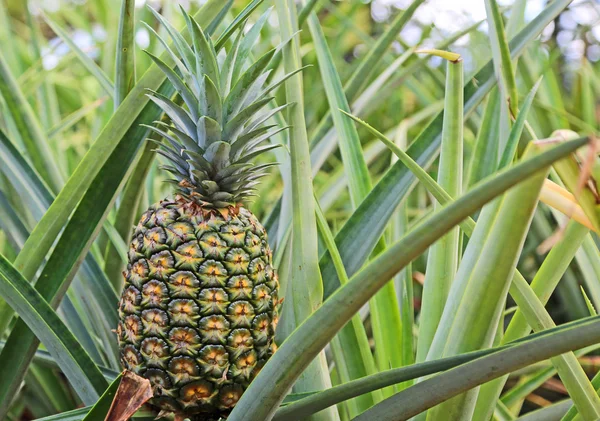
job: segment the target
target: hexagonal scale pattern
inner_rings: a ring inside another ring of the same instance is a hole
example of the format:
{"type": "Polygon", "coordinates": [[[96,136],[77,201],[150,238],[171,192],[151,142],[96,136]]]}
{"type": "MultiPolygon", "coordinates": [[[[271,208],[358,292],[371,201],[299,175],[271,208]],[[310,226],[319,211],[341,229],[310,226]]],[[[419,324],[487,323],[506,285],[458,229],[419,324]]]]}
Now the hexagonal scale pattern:
{"type": "Polygon", "coordinates": [[[274,351],[274,334],[277,321],[278,283],[265,230],[252,213],[243,207],[223,214],[216,212],[204,213],[183,200],[159,202],[146,211],[135,229],[129,249],[125,284],[119,304],[120,321],[117,330],[122,363],[125,368],[150,380],[155,394],[151,404],[161,409],[190,416],[196,414],[202,420],[218,419],[231,411],[248,385],[274,351]]]}

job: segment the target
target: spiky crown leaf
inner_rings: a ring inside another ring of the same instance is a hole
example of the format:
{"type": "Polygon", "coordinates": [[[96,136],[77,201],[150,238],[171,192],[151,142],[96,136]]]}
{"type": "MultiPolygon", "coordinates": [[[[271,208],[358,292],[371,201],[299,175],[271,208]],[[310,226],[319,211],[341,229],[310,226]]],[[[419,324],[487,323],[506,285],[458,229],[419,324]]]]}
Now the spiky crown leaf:
{"type": "Polygon", "coordinates": [[[158,122],[150,129],[162,136],[167,142],[161,142],[157,151],[168,160],[168,165],[161,166],[175,177],[169,181],[176,186],[178,194],[207,208],[222,208],[242,202],[254,194],[258,179],[266,175],[267,169],[274,164],[253,165],[250,161],[257,156],[281,145],[262,145],[267,139],[284,129],[263,124],[288,104],[264,111],[260,111],[274,98],[268,95],[292,74],[285,75],[271,84],[265,85],[271,70],[266,69],[276,50],[271,50],[244,69],[250,50],[266,20],[266,12],[244,37],[240,30],[222,64],[217,62],[217,53],[210,38],[202,30],[196,21],[182,9],[192,42],[188,43],[159,13],[150,9],[168,32],[173,42],[174,50],[149,26],[175,63],[175,70],[157,57],[147,53],[165,74],[181,98],[183,106],[152,90],[148,96],[169,116],[170,124],[158,122]]]}

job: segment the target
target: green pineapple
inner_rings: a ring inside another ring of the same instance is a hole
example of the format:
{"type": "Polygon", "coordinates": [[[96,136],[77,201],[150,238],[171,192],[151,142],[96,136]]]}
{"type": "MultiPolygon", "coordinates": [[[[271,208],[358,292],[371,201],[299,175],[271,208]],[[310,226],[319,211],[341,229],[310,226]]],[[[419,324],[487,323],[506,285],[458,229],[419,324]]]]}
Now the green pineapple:
{"type": "Polygon", "coordinates": [[[252,165],[251,159],[275,146],[259,146],[280,129],[262,124],[283,107],[260,112],[271,99],[269,92],[285,80],[286,76],[269,86],[264,86],[269,73],[265,70],[275,51],[270,51],[244,70],[243,66],[249,47],[243,36],[239,34],[221,65],[217,64],[217,55],[211,41],[192,18],[184,12],[192,41],[188,43],[155,12],[173,38],[176,53],[164,44],[176,64],[175,71],[155,56],[151,56],[172,83],[184,105],[180,106],[154,91],[149,97],[164,110],[171,123],[151,128],[165,139],[158,151],[168,162],[163,168],[173,175],[176,194],[172,200],[163,200],[148,209],[135,229],[129,250],[124,288],[119,305],[120,322],[117,331],[123,367],[150,380],[154,393],[151,404],[164,411],[192,419],[209,420],[227,416],[251,381],[275,350],[274,335],[278,317],[278,283],[265,230],[255,216],[241,204],[253,194],[257,181],[272,164],[252,165]]]}

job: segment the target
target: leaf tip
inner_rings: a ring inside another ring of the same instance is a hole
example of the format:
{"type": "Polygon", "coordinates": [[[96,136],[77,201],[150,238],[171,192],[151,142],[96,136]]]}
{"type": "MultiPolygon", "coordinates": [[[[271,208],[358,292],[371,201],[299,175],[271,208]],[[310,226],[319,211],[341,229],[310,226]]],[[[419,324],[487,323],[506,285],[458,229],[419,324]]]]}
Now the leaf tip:
{"type": "Polygon", "coordinates": [[[460,54],[448,51],[441,50],[437,49],[417,49],[414,53],[421,54],[427,54],[440,57],[447,60],[452,63],[457,63],[462,61],[462,58],[460,54]]]}

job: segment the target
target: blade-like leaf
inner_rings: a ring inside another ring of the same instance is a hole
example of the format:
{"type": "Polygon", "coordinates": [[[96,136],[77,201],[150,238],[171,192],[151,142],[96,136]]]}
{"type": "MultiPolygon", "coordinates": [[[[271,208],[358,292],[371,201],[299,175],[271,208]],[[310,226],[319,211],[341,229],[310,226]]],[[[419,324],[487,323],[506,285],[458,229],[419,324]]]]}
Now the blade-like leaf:
{"type": "MultiPolygon", "coordinates": [[[[291,421],[305,417],[326,407],[372,391],[408,380],[426,376],[451,369],[464,364],[511,348],[521,343],[527,343],[536,337],[529,338],[498,347],[481,350],[417,364],[392,370],[388,370],[340,385],[327,390],[313,393],[306,396],[299,396],[286,405],[288,398],[275,414],[273,421],[291,421]]],[[[542,332],[538,337],[548,336],[548,332],[542,332]]],[[[575,353],[581,355],[581,350],[575,353]]],[[[591,347],[584,349],[589,351],[591,347]]]]}
{"type": "Polygon", "coordinates": [[[534,363],[562,353],[594,344],[600,340],[600,317],[596,316],[577,321],[552,330],[545,335],[510,348],[470,362],[422,382],[382,402],[355,419],[359,421],[364,421],[376,419],[383,421],[403,421],[435,405],[485,382],[534,363]]]}
{"type": "Polygon", "coordinates": [[[13,122],[18,136],[20,137],[35,168],[54,191],[59,190],[63,183],[63,177],[55,161],[42,128],[36,118],[33,110],[18,86],[17,82],[11,72],[1,53],[0,56],[0,93],[6,105],[5,109],[8,113],[13,122]]]}
{"type": "Polygon", "coordinates": [[[500,69],[498,76],[498,80],[503,86],[502,90],[507,94],[505,99],[508,103],[509,109],[513,115],[517,115],[518,105],[518,100],[517,89],[511,56],[503,21],[498,5],[496,0],[485,0],[488,23],[491,29],[491,45],[495,63],[500,69]]]}
{"type": "Polygon", "coordinates": [[[339,330],[392,276],[468,215],[515,184],[585,144],[586,139],[560,145],[551,151],[546,152],[499,173],[496,177],[475,187],[452,204],[445,207],[426,218],[400,241],[392,245],[388,249],[355,275],[297,328],[262,369],[240,400],[229,418],[234,421],[267,420],[272,414],[298,376],[339,330]]]}
{"type": "MultiPolygon", "coordinates": [[[[576,406],[585,420],[594,420],[600,418],[600,399],[596,393],[596,389],[589,380],[585,372],[574,354],[572,352],[557,356],[551,359],[552,363],[557,369],[559,375],[576,406]]],[[[519,307],[525,315],[529,325],[536,331],[553,328],[555,325],[552,319],[538,299],[535,293],[524,278],[520,277],[515,277],[511,289],[511,295],[519,307]]]]}
{"type": "MultiPolygon", "coordinates": [[[[354,71],[344,87],[344,93],[349,101],[353,101],[369,79],[371,75],[377,67],[377,63],[380,62],[386,51],[395,40],[402,29],[409,21],[424,0],[413,0],[409,6],[401,13],[399,13],[384,33],[380,36],[375,44],[370,48],[358,67],[354,71]]],[[[312,137],[318,139],[322,138],[331,126],[331,116],[328,112],[322,119],[312,137]]]]}
{"type": "MultiPolygon", "coordinates": [[[[277,334],[285,336],[290,334],[297,326],[303,323],[321,305],[323,292],[322,282],[318,262],[318,244],[316,219],[314,205],[314,197],[310,167],[306,164],[311,161],[304,113],[303,80],[301,73],[295,73],[285,81],[286,102],[295,104],[287,109],[287,121],[290,126],[289,137],[291,168],[293,219],[291,248],[291,283],[287,285],[281,319],[277,334]]],[[[290,0],[277,0],[275,2],[282,39],[293,39],[283,45],[283,59],[285,73],[292,73],[301,67],[299,44],[293,37],[297,27],[296,4],[290,0]]],[[[302,393],[331,387],[331,382],[324,353],[317,351],[306,365],[304,373],[298,373],[294,391],[302,393]]],[[[339,420],[339,416],[336,408],[331,408],[309,419],[313,421],[339,420]]],[[[245,75],[261,67],[255,64],[242,76],[233,91],[244,81],[245,75]]],[[[264,419],[258,412],[255,419],[264,419]]],[[[271,59],[273,53],[264,56],[271,59]]],[[[265,59],[264,66],[269,62],[265,59]]]]}
{"type": "Polygon", "coordinates": [[[2,163],[0,170],[10,181],[15,188],[23,194],[23,202],[27,204],[29,210],[35,219],[40,219],[48,205],[53,199],[48,187],[41,179],[41,178],[23,157],[4,133],[0,130],[0,156],[2,163]]]}
{"type": "Polygon", "coordinates": [[[514,158],[524,126],[525,128],[526,119],[534,97],[541,82],[541,78],[534,86],[526,98],[512,128],[504,151],[501,157],[498,167],[502,168],[510,164],[514,158]]]}
{"type": "MultiPolygon", "coordinates": [[[[514,318],[504,338],[505,342],[513,338],[519,338],[527,333],[530,325],[539,329],[554,327],[552,320],[536,297],[536,291],[530,288],[520,273],[516,272],[509,292],[527,315],[527,324],[521,314],[519,318],[514,318]]],[[[553,359],[569,391],[582,408],[586,411],[587,417],[594,417],[596,401],[595,394],[590,384],[574,356],[570,354],[553,359]]],[[[379,138],[398,155],[401,160],[407,165],[441,203],[447,203],[451,196],[438,185],[403,152],[384,136],[354,116],[350,116],[356,121],[368,129],[379,138]]],[[[586,228],[576,224],[568,229],[568,236],[553,253],[553,257],[560,256],[566,264],[572,259],[575,252],[587,232],[586,228]]],[[[488,419],[491,415],[486,412],[490,402],[495,402],[505,380],[498,380],[482,387],[479,400],[480,406],[476,406],[475,419],[482,420],[488,419]]],[[[540,289],[540,282],[553,279],[559,280],[566,267],[551,266],[554,259],[546,261],[542,269],[550,268],[548,272],[540,271],[536,277],[536,287],[540,289]]],[[[469,237],[472,233],[474,228],[474,221],[467,220],[462,223],[465,232],[469,237]]],[[[549,298],[549,292],[541,296],[544,303],[549,298]]],[[[486,292],[486,299],[490,292],[489,288],[486,292]]],[[[471,293],[467,295],[471,298],[475,295],[471,293]]],[[[500,222],[496,218],[495,225],[500,222]]],[[[470,333],[475,330],[467,329],[470,333]]],[[[440,418],[439,413],[435,419],[440,418]]],[[[450,411],[447,407],[444,411],[450,411]]],[[[479,311],[478,317],[482,316],[479,311]]]]}
{"type": "Polygon", "coordinates": [[[71,128],[81,120],[89,114],[106,102],[106,96],[83,106],[66,117],[48,130],[47,135],[48,139],[52,139],[71,128]]]}
{"type": "MultiPolygon", "coordinates": [[[[504,338],[504,344],[509,340],[519,338],[528,333],[529,325],[537,326],[537,330],[554,326],[552,320],[536,297],[536,291],[530,288],[520,273],[516,272],[509,292],[527,315],[527,324],[521,313],[518,318],[514,317],[504,338]]],[[[586,412],[587,416],[594,416],[596,402],[595,394],[581,368],[572,354],[554,358],[553,362],[558,367],[562,377],[569,391],[579,404],[586,412]]],[[[360,120],[350,115],[355,120],[381,139],[415,174],[440,203],[447,204],[450,199],[448,193],[435,183],[433,179],[387,138],[360,120]]],[[[553,256],[561,256],[563,262],[568,265],[587,231],[584,227],[576,224],[568,229],[568,237],[562,241],[553,256]]],[[[495,402],[505,379],[499,380],[484,386],[480,394],[479,403],[475,410],[475,420],[486,420],[491,416],[487,408],[491,408],[489,402],[495,402]]],[[[547,272],[541,270],[536,277],[536,287],[540,289],[540,282],[560,279],[566,267],[561,268],[553,265],[554,260],[548,260],[542,269],[549,268],[547,272]]],[[[461,224],[466,235],[471,236],[475,226],[472,220],[468,219],[461,224]]],[[[550,293],[540,296],[544,303],[548,300],[550,293]]],[[[495,219],[495,225],[499,224],[499,219],[495,219]]],[[[469,293],[469,298],[473,297],[475,293],[469,293]]],[[[470,337],[474,329],[469,328],[470,337]]],[[[487,288],[486,299],[490,292],[487,288]]],[[[476,312],[480,318],[482,312],[476,312]]],[[[433,417],[440,418],[439,414],[433,417]]],[[[479,298],[476,302],[484,300],[479,298]]],[[[448,412],[448,408],[443,409],[448,412]]]]}
{"type": "MultiPolygon", "coordinates": [[[[494,335],[501,317],[515,268],[524,243],[547,171],[540,171],[504,195],[483,208],[463,256],[453,282],[437,329],[427,356],[429,360],[484,348],[492,346],[494,335]]],[[[477,389],[453,398],[432,409],[428,413],[429,419],[450,420],[470,417],[477,389]]],[[[533,156],[539,151],[537,146],[530,145],[524,157],[533,156]]]]}
{"type": "MultiPolygon", "coordinates": [[[[248,17],[264,0],[252,0],[235,18],[223,32],[218,39],[215,44],[215,48],[218,52],[232,35],[248,17]]],[[[229,8],[231,4],[227,4],[227,9],[229,8]]]]}
{"type": "Polygon", "coordinates": [[[313,393],[308,396],[301,397],[278,409],[273,418],[274,421],[290,421],[294,419],[300,419],[325,408],[351,398],[363,395],[370,392],[405,381],[433,374],[450,369],[473,360],[499,351],[498,347],[464,354],[385,371],[339,385],[327,390],[313,393]]]}
{"type": "MultiPolygon", "coordinates": [[[[577,250],[583,241],[588,230],[574,221],[568,225],[562,240],[554,246],[536,274],[531,284],[531,288],[539,299],[542,305],[546,304],[555,288],[565,272],[577,250]]],[[[482,386],[475,409],[474,419],[483,421],[488,418],[493,407],[490,403],[497,400],[507,379],[503,377],[495,381],[482,386]]],[[[504,337],[504,342],[511,341],[527,335],[532,330],[522,310],[518,308],[506,330],[504,337]]]]}
{"type": "Polygon", "coordinates": [[[120,373],[113,381],[94,405],[87,411],[85,415],[82,419],[82,421],[93,421],[98,420],[105,419],[108,412],[110,408],[115,395],[123,377],[123,373],[120,373]]]}
{"type": "Polygon", "coordinates": [[[500,108],[498,88],[494,88],[489,95],[477,136],[474,152],[472,154],[466,181],[466,185],[470,186],[478,182],[494,172],[497,167],[499,146],[498,143],[499,106],[500,108]]]}
{"type": "Polygon", "coordinates": [[[40,339],[51,353],[73,386],[75,391],[86,404],[94,403],[108,385],[101,372],[72,334],[48,304],[40,295],[4,257],[0,254],[0,294],[15,310],[40,339]]]}
{"type": "MultiPolygon", "coordinates": [[[[337,337],[341,346],[339,352],[343,354],[338,358],[334,355],[336,365],[341,366],[343,362],[346,367],[345,373],[338,367],[342,381],[346,384],[351,381],[369,374],[373,374],[377,371],[365,329],[359,314],[353,316],[351,322],[342,328],[337,337]]],[[[327,247],[328,251],[332,254],[338,275],[343,285],[349,282],[335,243],[334,238],[330,230],[324,215],[316,201],[316,214],[319,231],[327,247]]],[[[355,416],[372,406],[373,404],[382,400],[383,396],[380,392],[374,392],[371,396],[366,394],[357,398],[350,408],[350,415],[355,416]]]]}
{"type": "Polygon", "coordinates": [[[123,100],[135,85],[136,79],[135,52],[135,0],[122,0],[116,49],[115,89],[114,94],[114,106],[116,110],[123,100]]]}
{"type": "Polygon", "coordinates": [[[238,53],[235,58],[235,62],[233,64],[230,85],[226,93],[229,93],[229,89],[234,86],[243,70],[243,68],[250,53],[251,48],[256,42],[262,29],[267,21],[272,9],[269,8],[258,18],[256,22],[248,31],[244,36],[240,44],[238,53]]]}
{"type": "Polygon", "coordinates": [[[149,52],[146,52],[156,64],[165,74],[171,83],[176,89],[181,96],[188,108],[191,114],[191,118],[195,120],[199,117],[198,110],[198,101],[195,95],[179,76],[162,60],[149,52]]]}
{"type": "MultiPolygon", "coordinates": [[[[429,250],[426,275],[423,288],[421,314],[419,325],[419,336],[417,350],[417,361],[424,361],[429,350],[441,318],[448,295],[457,270],[460,256],[459,249],[459,237],[460,233],[457,227],[444,236],[429,250]]],[[[447,62],[446,86],[444,112],[438,180],[439,185],[452,197],[458,197],[462,192],[463,126],[463,60],[459,57],[447,62]]],[[[441,206],[436,202],[435,207],[441,206]]]]}
{"type": "MultiPolygon", "coordinates": [[[[336,235],[336,243],[344,262],[345,267],[349,275],[354,274],[364,263],[382,234],[388,220],[400,201],[415,185],[414,175],[399,161],[391,168],[372,190],[368,196],[336,235]]],[[[532,40],[569,4],[571,0],[559,0],[552,3],[527,25],[510,43],[512,58],[517,57],[532,40]]],[[[438,115],[410,146],[407,152],[419,165],[426,168],[435,158],[439,150],[442,116],[438,115]]],[[[465,103],[465,116],[469,115],[491,89],[494,83],[491,61],[466,84],[464,93],[465,103]],[[477,79],[477,84],[472,83],[477,79]]],[[[323,278],[324,294],[325,299],[331,295],[339,285],[332,262],[326,253],[319,262],[323,278]]]]}
{"type": "MultiPolygon", "coordinates": [[[[28,239],[14,265],[30,280],[36,272],[69,216],[73,214],[59,241],[66,245],[58,245],[45,268],[45,272],[53,275],[41,276],[38,286],[44,290],[43,295],[51,302],[59,302],[81,262],[81,257],[88,249],[108,211],[123,180],[127,175],[140,143],[145,137],[147,129],[140,124],[148,124],[157,119],[160,113],[153,105],[149,105],[144,93],[147,88],[158,89],[167,77],[158,68],[153,67],[144,76],[119,108],[92,146],[28,239]],[[77,211],[72,212],[77,204],[77,211]]],[[[27,349],[35,349],[35,338],[31,336],[24,325],[11,332],[14,346],[22,350],[9,354],[5,352],[0,353],[0,361],[6,362],[5,378],[11,378],[0,385],[0,419],[12,400],[8,395],[17,391],[13,387],[10,391],[1,386],[19,384],[33,353],[27,349]]],[[[198,13],[204,24],[219,12],[221,5],[215,0],[205,4],[198,13]]],[[[1,323],[10,320],[10,312],[3,311],[1,323]]],[[[162,94],[172,92],[171,85],[165,82],[162,94]]]]}
{"type": "MultiPolygon", "coordinates": [[[[350,108],[328,46],[317,16],[313,13],[308,18],[308,23],[315,47],[321,73],[334,124],[340,140],[339,144],[349,189],[351,202],[354,209],[361,203],[372,189],[371,179],[363,153],[359,137],[354,124],[343,116],[342,112],[349,112],[350,108]]],[[[401,354],[396,351],[401,345],[396,339],[400,337],[401,327],[400,313],[394,284],[390,282],[373,299],[370,305],[375,343],[375,352],[377,363],[380,369],[400,367],[401,363],[401,354]]],[[[367,374],[358,367],[354,367],[353,378],[361,377],[367,374]]],[[[385,248],[385,243],[382,238],[378,244],[377,253],[385,248]]],[[[357,337],[354,346],[358,347],[357,337]]]]}

